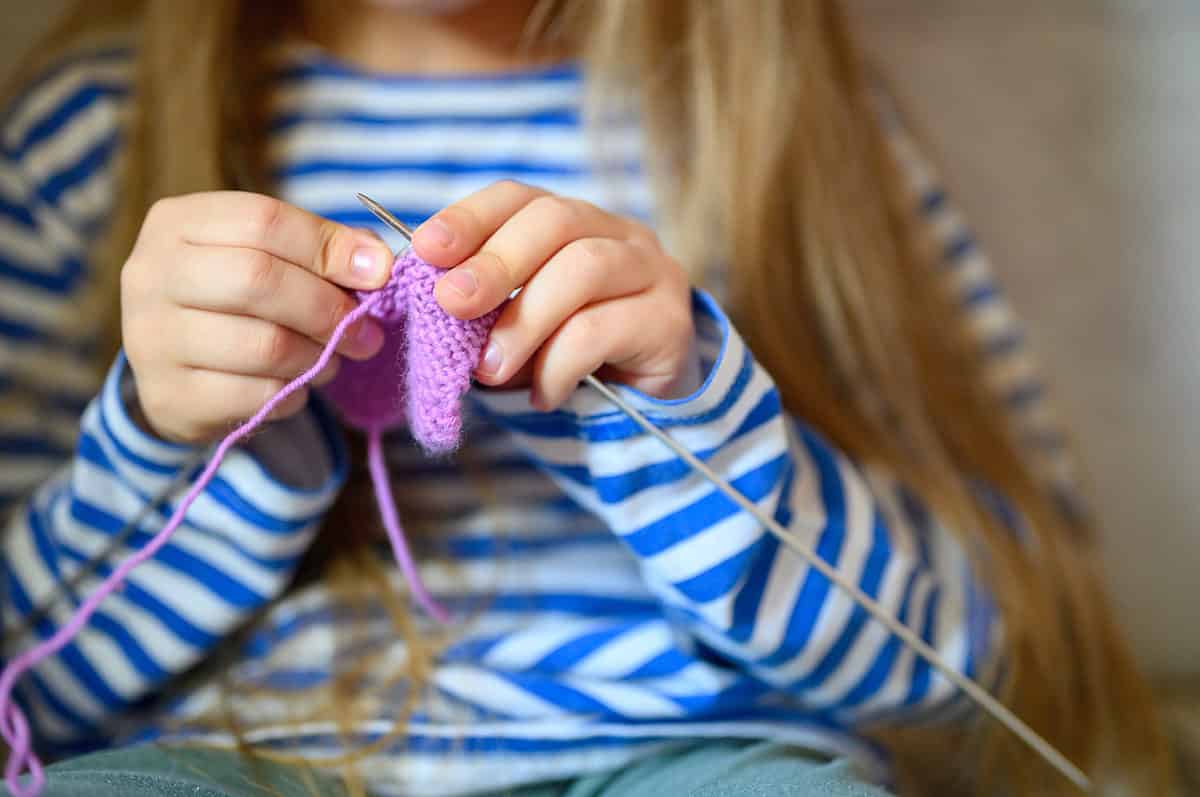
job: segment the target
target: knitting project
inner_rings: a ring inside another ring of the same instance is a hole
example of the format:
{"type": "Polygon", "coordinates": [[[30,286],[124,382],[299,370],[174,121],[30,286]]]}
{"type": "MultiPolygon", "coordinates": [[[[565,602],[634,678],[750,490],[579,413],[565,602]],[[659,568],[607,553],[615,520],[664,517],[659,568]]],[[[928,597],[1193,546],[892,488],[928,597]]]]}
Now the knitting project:
{"type": "Polygon", "coordinates": [[[11,750],[5,769],[5,782],[14,797],[36,797],[45,785],[43,766],[32,749],[31,731],[25,716],[13,700],[12,691],[19,677],[44,659],[61,651],[82,629],[104,599],[119,588],[131,570],[154,555],[179,527],[188,509],[208,485],[230,449],[259,427],[283,400],[310,383],[326,367],[349,326],[369,314],[382,325],[386,340],[380,352],[367,361],[343,361],[338,373],[323,391],[348,423],[366,432],[368,464],[381,517],[398,563],[416,600],[432,616],[443,622],[449,617],[424,588],[404,539],[390,488],[383,452],[383,433],[406,422],[416,441],[432,454],[444,454],[457,447],[462,430],[461,399],[469,388],[485,342],[499,314],[499,308],[479,318],[462,321],[449,316],[434,299],[434,286],[442,270],[423,262],[410,250],[396,259],[389,281],[380,290],[358,293],[359,305],[338,324],[315,364],[269,399],[258,412],[219,443],[212,457],[160,532],[115,568],[54,635],[11,660],[0,675],[0,732],[11,750]],[[22,784],[18,778],[28,768],[29,784],[22,784]]]}

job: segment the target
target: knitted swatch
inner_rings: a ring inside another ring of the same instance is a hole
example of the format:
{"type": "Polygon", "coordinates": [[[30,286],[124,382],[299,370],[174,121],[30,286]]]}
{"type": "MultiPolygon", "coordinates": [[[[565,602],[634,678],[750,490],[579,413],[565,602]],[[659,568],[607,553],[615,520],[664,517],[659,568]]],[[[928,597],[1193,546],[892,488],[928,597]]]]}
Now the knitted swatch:
{"type": "Polygon", "coordinates": [[[460,321],[445,314],[432,295],[440,270],[420,260],[410,251],[397,258],[387,285],[376,291],[359,293],[360,304],[339,323],[315,364],[272,397],[257,413],[223,439],[162,530],[144,546],[121,562],[54,635],[10,660],[0,676],[0,732],[11,750],[5,769],[5,782],[13,797],[36,797],[45,785],[42,765],[33,750],[30,728],[24,714],[12,699],[12,691],[18,678],[41,661],[59,652],[81,631],[104,599],[119,588],[131,570],[161,550],[182,522],[186,512],[211,481],[228,451],[262,424],[275,407],[293,393],[309,384],[328,364],[349,326],[369,314],[383,325],[386,343],[376,356],[365,362],[344,361],[337,375],[324,391],[349,423],[367,432],[368,463],[381,516],[398,562],[417,601],[435,618],[445,621],[447,613],[431,599],[420,580],[402,534],[386,472],[382,442],[384,431],[407,422],[415,439],[430,453],[445,453],[457,447],[461,432],[461,401],[500,309],[474,320],[460,321]],[[28,769],[29,783],[20,783],[20,774],[28,769]]]}

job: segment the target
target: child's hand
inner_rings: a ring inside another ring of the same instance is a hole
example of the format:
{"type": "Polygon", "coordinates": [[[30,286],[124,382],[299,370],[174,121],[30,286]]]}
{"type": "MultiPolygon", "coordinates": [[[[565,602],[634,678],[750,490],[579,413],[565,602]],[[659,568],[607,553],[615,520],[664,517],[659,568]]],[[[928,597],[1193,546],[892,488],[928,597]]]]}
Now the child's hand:
{"type": "Polygon", "coordinates": [[[698,373],[688,278],[678,263],[662,250],[653,232],[635,221],[609,214],[587,203],[558,196],[517,182],[498,182],[439,212],[414,233],[415,253],[433,265],[451,268],[435,288],[438,302],[455,318],[476,318],[495,308],[519,286],[523,290],[502,312],[476,375],[482,384],[512,386],[532,382],[532,403],[544,411],[561,405],[585,376],[604,366],[603,376],[665,399],[694,388],[698,373]]]}
{"type": "MultiPolygon", "coordinates": [[[[210,192],[162,200],[151,208],[121,276],[122,333],[145,421],[159,436],[176,441],[199,442],[214,438],[254,412],[289,380],[311,367],[336,324],[357,305],[341,288],[374,289],[386,282],[393,257],[385,244],[371,233],[344,227],[268,197],[238,192],[210,192]]],[[[366,318],[349,331],[338,352],[361,360],[373,355],[382,344],[382,331],[366,318]]],[[[274,417],[285,417],[303,408],[308,391],[298,391],[282,405],[274,417]]],[[[335,359],[316,382],[328,382],[337,366],[335,359]]]]}

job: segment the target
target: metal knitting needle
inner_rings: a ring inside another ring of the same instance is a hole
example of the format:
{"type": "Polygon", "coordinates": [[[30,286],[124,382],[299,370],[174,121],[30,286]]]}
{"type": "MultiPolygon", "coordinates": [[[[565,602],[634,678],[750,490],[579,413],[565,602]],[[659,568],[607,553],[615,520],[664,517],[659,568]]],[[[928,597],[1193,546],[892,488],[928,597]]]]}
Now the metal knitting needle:
{"type": "MultiPolygon", "coordinates": [[[[752,516],[787,547],[799,555],[812,567],[843,591],[905,644],[940,672],[972,700],[1029,746],[1037,754],[1083,791],[1091,792],[1091,781],[1084,772],[979,684],[954,668],[931,646],[894,616],[882,605],[820,557],[811,546],[766,514],[706,464],[667,433],[656,426],[620,395],[593,375],[587,375],[583,381],[614,404],[642,429],[659,440],[742,509],[752,516]]],[[[358,198],[377,218],[411,242],[412,231],[378,203],[359,192],[358,198]]]]}

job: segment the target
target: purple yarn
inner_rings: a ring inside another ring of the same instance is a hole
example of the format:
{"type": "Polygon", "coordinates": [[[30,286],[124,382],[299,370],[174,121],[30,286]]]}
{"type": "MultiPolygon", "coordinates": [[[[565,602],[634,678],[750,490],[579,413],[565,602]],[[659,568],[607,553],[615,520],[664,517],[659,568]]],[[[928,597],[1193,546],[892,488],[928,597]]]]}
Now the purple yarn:
{"type": "Polygon", "coordinates": [[[344,361],[336,377],[322,392],[336,404],[346,421],[364,430],[393,428],[406,421],[415,439],[431,454],[447,453],[457,447],[461,433],[461,398],[467,391],[487,338],[498,316],[498,309],[474,320],[459,320],[446,313],[434,299],[434,285],[444,271],[426,263],[410,251],[397,258],[390,281],[378,291],[359,293],[360,300],[371,303],[370,315],[379,321],[385,331],[385,344],[376,356],[366,361],[344,361]]]}
{"type": "Polygon", "coordinates": [[[339,323],[315,364],[268,400],[259,411],[220,442],[212,458],[180,502],[165,526],[142,548],[122,561],[55,634],[12,659],[0,674],[0,734],[11,748],[5,769],[5,783],[14,797],[35,797],[44,789],[45,775],[33,748],[28,721],[11,696],[18,677],[74,640],[106,597],[119,589],[131,570],[162,548],[182,522],[187,511],[209,483],[229,451],[263,423],[272,411],[291,394],[309,384],[326,367],[349,326],[369,313],[384,326],[385,343],[379,354],[365,362],[344,361],[336,378],[324,390],[348,422],[365,430],[368,436],[368,462],[384,526],[397,559],[416,600],[435,618],[445,621],[447,612],[433,601],[422,584],[404,540],[392,498],[382,453],[382,432],[407,420],[415,439],[430,453],[446,453],[457,447],[461,432],[461,403],[499,309],[477,319],[461,321],[449,316],[435,301],[432,290],[441,271],[421,260],[409,251],[396,259],[390,281],[378,291],[359,293],[360,305],[339,323]],[[30,783],[22,784],[19,777],[27,768],[30,783]]]}

